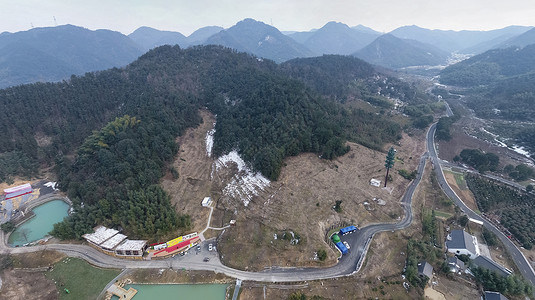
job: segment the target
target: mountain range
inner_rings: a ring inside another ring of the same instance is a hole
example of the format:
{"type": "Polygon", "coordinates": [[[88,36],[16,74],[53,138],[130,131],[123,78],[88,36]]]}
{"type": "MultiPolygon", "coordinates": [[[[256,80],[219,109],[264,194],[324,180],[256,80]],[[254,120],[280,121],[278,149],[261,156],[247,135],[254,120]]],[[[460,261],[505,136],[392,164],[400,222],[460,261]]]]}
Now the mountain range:
{"type": "Polygon", "coordinates": [[[323,54],[353,55],[374,64],[389,68],[403,68],[417,66],[444,65],[451,52],[478,54],[491,49],[513,46],[523,47],[535,43],[535,28],[524,26],[511,26],[500,29],[487,31],[455,31],[433,30],[412,26],[401,27],[387,34],[381,33],[362,25],[350,27],[343,23],[329,22],[321,28],[304,32],[289,32],[285,34],[274,27],[252,19],[246,19],[227,29],[216,26],[203,27],[188,36],[172,31],[163,31],[148,27],[141,27],[127,36],[110,30],[98,30],[94,31],[71,25],[34,29],[21,32],[0,34],[0,88],[21,84],[42,81],[60,81],[72,75],[79,75],[89,72],[127,65],[148,50],[163,45],[178,45],[183,48],[198,45],[216,44],[255,55],[259,58],[267,58],[279,63],[296,58],[319,56],[323,54]]]}
{"type": "Polygon", "coordinates": [[[139,46],[126,36],[118,32],[107,30],[99,30],[93,31],[70,25],[65,25],[49,28],[38,28],[15,33],[0,33],[0,88],[15,85],[40,81],[57,81],[67,78],[73,74],[77,75],[92,71],[102,70],[114,67],[122,67],[139,57],[143,52],[139,46]]]}

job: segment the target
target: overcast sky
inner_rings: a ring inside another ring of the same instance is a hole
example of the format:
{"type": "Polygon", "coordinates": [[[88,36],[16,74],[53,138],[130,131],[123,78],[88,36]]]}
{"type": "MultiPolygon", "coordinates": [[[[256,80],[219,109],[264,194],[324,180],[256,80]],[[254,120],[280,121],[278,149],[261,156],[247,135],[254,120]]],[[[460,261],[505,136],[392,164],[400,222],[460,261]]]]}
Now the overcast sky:
{"type": "Polygon", "coordinates": [[[58,25],[71,24],[93,29],[111,29],[127,34],[142,26],[147,26],[162,30],[178,31],[186,35],[201,27],[212,25],[216,25],[228,28],[244,18],[252,18],[274,26],[283,31],[307,31],[313,28],[319,28],[329,21],[339,21],[351,26],[361,24],[383,32],[387,32],[404,25],[415,25],[429,29],[476,30],[484,30],[502,28],[509,25],[535,25],[535,1],[529,0],[332,0],[144,0],[0,0],[0,32],[6,31],[13,32],[31,29],[32,25],[37,27],[55,26],[54,16],[58,25]]]}

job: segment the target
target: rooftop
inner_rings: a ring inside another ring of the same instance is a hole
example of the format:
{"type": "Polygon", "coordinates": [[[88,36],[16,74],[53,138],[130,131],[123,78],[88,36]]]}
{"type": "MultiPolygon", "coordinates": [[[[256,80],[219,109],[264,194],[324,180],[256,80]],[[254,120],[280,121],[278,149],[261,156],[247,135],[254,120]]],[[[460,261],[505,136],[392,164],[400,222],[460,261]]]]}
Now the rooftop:
{"type": "Polygon", "coordinates": [[[116,251],[142,251],[147,242],[146,240],[126,240],[126,241],[118,246],[117,245],[116,251]]]}
{"type": "Polygon", "coordinates": [[[485,291],[484,298],[484,300],[508,300],[508,298],[507,298],[500,293],[498,292],[489,291],[485,291]]]}
{"type": "Polygon", "coordinates": [[[452,237],[446,241],[446,245],[448,249],[465,249],[475,254],[477,253],[476,245],[475,245],[473,240],[473,236],[469,234],[463,230],[452,230],[448,237],[452,237]]]}
{"type": "Polygon", "coordinates": [[[12,193],[28,189],[32,189],[30,182],[25,184],[21,185],[5,189],[4,188],[4,193],[9,194],[7,193],[12,193]]]}
{"type": "Polygon", "coordinates": [[[82,237],[91,242],[97,245],[99,245],[118,233],[118,230],[112,229],[107,228],[103,226],[98,226],[95,230],[95,232],[90,234],[84,234],[82,237]]]}
{"type": "Polygon", "coordinates": [[[487,257],[481,255],[472,260],[472,261],[475,266],[478,267],[490,270],[495,272],[499,275],[506,277],[510,275],[512,273],[511,272],[499,264],[495,262],[491,259],[487,257]]]}
{"type": "Polygon", "coordinates": [[[418,273],[421,274],[425,275],[429,278],[431,278],[433,273],[433,268],[430,264],[425,261],[421,261],[423,262],[419,262],[417,266],[418,266],[418,273]]]}
{"type": "Polygon", "coordinates": [[[128,237],[127,236],[122,234],[116,234],[100,245],[102,248],[111,249],[112,249],[119,244],[124,240],[128,237]]]}

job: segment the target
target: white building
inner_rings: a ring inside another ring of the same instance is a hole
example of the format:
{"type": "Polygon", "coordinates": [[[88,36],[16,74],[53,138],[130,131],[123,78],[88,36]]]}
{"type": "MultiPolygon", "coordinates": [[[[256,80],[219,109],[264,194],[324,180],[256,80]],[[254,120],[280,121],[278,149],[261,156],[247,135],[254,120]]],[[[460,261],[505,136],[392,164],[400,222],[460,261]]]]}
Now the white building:
{"type": "Polygon", "coordinates": [[[379,187],[381,183],[381,181],[377,179],[373,179],[373,177],[370,181],[370,185],[377,187],[379,187]]]}
{"type": "Polygon", "coordinates": [[[477,239],[476,237],[469,234],[463,230],[452,230],[450,234],[447,237],[446,243],[447,251],[456,255],[460,255],[462,254],[467,255],[473,259],[474,258],[480,255],[477,239]]]}
{"type": "Polygon", "coordinates": [[[202,201],[202,203],[201,203],[203,207],[210,207],[212,203],[211,197],[205,197],[202,201]]]}

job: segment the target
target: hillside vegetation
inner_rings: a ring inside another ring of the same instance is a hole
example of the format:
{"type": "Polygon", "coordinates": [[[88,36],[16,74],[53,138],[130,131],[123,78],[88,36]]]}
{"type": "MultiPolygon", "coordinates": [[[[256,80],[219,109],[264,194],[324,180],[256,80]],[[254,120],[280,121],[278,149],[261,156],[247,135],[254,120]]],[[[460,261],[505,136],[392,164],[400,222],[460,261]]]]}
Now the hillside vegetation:
{"type": "MultiPolygon", "coordinates": [[[[166,172],[166,166],[179,150],[175,140],[186,128],[196,126],[200,121],[197,110],[207,106],[217,117],[213,154],[220,155],[237,149],[248,164],[271,179],[277,180],[284,157],[312,151],[329,160],[347,152],[346,140],[351,140],[379,150],[385,142],[393,142],[401,137],[401,127],[383,115],[345,107],[336,98],[331,87],[324,90],[314,81],[303,82],[301,78],[311,78],[316,70],[314,65],[331,65],[320,60],[356,60],[352,58],[326,57],[300,63],[304,72],[292,79],[287,67],[217,46],[195,47],[184,50],[178,47],[164,46],[152,50],[124,69],[114,69],[88,74],[59,83],[39,83],[0,90],[0,160],[9,172],[0,179],[9,179],[17,175],[34,175],[38,166],[52,165],[58,174],[60,187],[68,192],[77,212],[55,228],[54,234],[63,238],[78,237],[96,224],[120,225],[132,236],[156,237],[165,235],[168,230],[189,226],[188,216],[177,216],[170,206],[167,195],[155,185],[166,172]]],[[[352,94],[359,90],[360,95],[374,94],[370,87],[374,81],[389,82],[386,76],[377,74],[364,62],[358,61],[360,68],[348,68],[343,72],[353,72],[369,84],[352,87],[352,94]]],[[[401,83],[389,89],[393,94],[396,86],[405,87],[399,94],[417,95],[413,88],[401,83]]]]}
{"type": "Polygon", "coordinates": [[[531,249],[535,238],[535,224],[531,221],[535,215],[535,209],[532,204],[535,197],[531,194],[517,190],[475,175],[468,175],[466,178],[468,186],[474,195],[480,210],[484,213],[491,215],[496,215],[503,226],[512,233],[517,240],[527,249],[531,249]]]}

